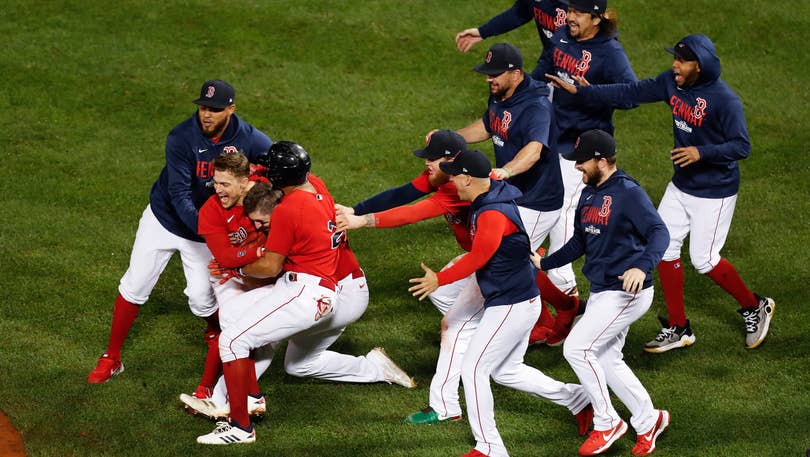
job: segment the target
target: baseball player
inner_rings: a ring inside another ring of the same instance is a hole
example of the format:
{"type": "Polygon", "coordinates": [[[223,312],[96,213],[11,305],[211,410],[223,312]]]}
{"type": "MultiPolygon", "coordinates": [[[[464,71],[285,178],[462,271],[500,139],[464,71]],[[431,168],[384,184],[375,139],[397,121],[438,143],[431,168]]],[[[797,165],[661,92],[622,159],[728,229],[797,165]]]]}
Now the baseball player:
{"type": "MultiPolygon", "coordinates": [[[[532,75],[535,79],[545,80],[545,74],[553,74],[562,79],[570,80],[574,76],[586,75],[590,79],[606,83],[635,81],[636,77],[623,48],[617,39],[615,18],[608,12],[606,0],[572,0],[568,2],[566,25],[560,27],[550,39],[551,43],[544,51],[532,75]]],[[[615,107],[628,108],[633,105],[621,104],[614,106],[591,106],[565,92],[554,94],[552,105],[554,110],[553,138],[554,151],[559,154],[570,152],[577,137],[586,130],[597,128],[613,133],[612,113],[615,107]]],[[[550,237],[564,243],[573,235],[574,212],[583,186],[581,174],[572,162],[560,157],[559,162],[564,191],[562,212],[558,221],[551,230],[550,237]]],[[[571,265],[565,265],[549,272],[549,276],[557,287],[572,294],[577,294],[576,279],[571,265]]],[[[563,341],[570,328],[558,326],[547,339],[547,344],[556,345],[563,341]]]]}
{"type": "Polygon", "coordinates": [[[583,272],[591,283],[589,301],[583,316],[569,334],[564,344],[564,356],[576,373],[592,404],[594,411],[594,429],[579,449],[579,455],[588,456],[603,453],[627,431],[627,425],[612,406],[608,388],[622,401],[631,413],[630,423],[639,434],[631,455],[648,455],[654,451],[657,438],[669,424],[670,415],[666,410],[654,410],[651,397],[623,360],[622,349],[630,326],[649,309],[653,298],[653,282],[652,271],[660,260],[669,241],[667,229],[645,192],[638,183],[616,167],[615,143],[611,135],[601,130],[591,130],[580,135],[573,151],[566,154],[565,159],[575,161],[586,185],[577,207],[577,219],[572,237],[560,250],[541,260],[535,255],[532,260],[542,269],[554,268],[586,255],[583,272]]]}
{"type": "MultiPolygon", "coordinates": [[[[272,143],[268,136],[235,115],[235,91],[231,85],[222,80],[210,80],[202,85],[200,97],[193,102],[199,106],[197,112],[172,130],[167,137],[165,151],[166,163],[151,190],[149,203],[141,217],[131,255],[129,268],[120,281],[119,293],[115,301],[108,347],[88,376],[88,383],[101,383],[122,372],[121,351],[125,339],[142,305],[146,302],[160,275],[175,252],[180,252],[187,285],[184,292],[188,297],[189,306],[193,314],[206,320],[208,327],[205,332],[206,342],[210,342],[209,335],[219,329],[216,315],[217,305],[209,280],[207,265],[212,255],[198,233],[198,211],[212,193],[213,159],[224,152],[243,151],[252,162],[266,152],[272,143]]],[[[218,374],[218,363],[215,357],[206,357],[206,366],[200,385],[210,389],[218,374]]],[[[215,345],[210,343],[209,352],[216,350],[215,345]]]]}
{"type": "MultiPolygon", "coordinates": [[[[408,184],[376,195],[350,208],[338,205],[337,216],[338,230],[366,227],[388,228],[413,223],[443,214],[453,230],[459,245],[464,251],[469,251],[472,243],[468,227],[470,202],[460,199],[450,176],[441,170],[440,164],[452,160],[459,152],[467,150],[466,140],[457,133],[449,130],[439,130],[431,135],[426,146],[414,151],[415,156],[425,159],[426,170],[408,184]],[[430,194],[428,198],[412,205],[400,206],[385,210],[379,210],[390,205],[393,200],[400,201],[403,195],[423,196],[430,194]],[[374,207],[378,212],[362,214],[369,209],[374,207]]],[[[432,424],[461,418],[458,403],[458,385],[460,378],[460,359],[464,352],[465,345],[459,345],[460,341],[443,337],[435,374],[432,379],[428,407],[407,416],[405,422],[413,424],[432,424]],[[458,415],[449,415],[447,411],[458,411],[458,415]]],[[[474,281],[474,274],[441,286],[427,296],[444,316],[470,281],[474,281]]],[[[556,290],[543,272],[538,272],[537,284],[556,290]]],[[[564,302],[577,299],[558,292],[556,298],[564,302]]],[[[465,331],[473,331],[476,320],[466,323],[465,331]]],[[[442,269],[447,269],[461,259],[463,255],[455,258],[442,269]]],[[[553,316],[543,307],[543,311],[547,313],[553,323],[553,316]]],[[[557,306],[565,306],[555,301],[557,306]]]]}
{"type": "Polygon", "coordinates": [[[491,167],[488,158],[479,151],[462,151],[450,162],[440,163],[441,169],[451,176],[460,199],[471,202],[470,231],[472,242],[471,251],[451,267],[436,274],[423,263],[424,277],[409,280],[414,285],[408,289],[421,300],[441,286],[474,273],[476,277],[457,298],[445,317],[446,330],[443,335],[443,348],[446,340],[455,340],[467,347],[460,360],[468,418],[477,446],[464,456],[484,456],[499,457],[508,455],[494,421],[494,403],[489,381],[490,376],[497,383],[530,393],[566,407],[576,414],[582,432],[587,431],[590,419],[588,399],[580,385],[562,383],[523,363],[529,335],[541,309],[540,295],[534,280],[535,272],[529,259],[530,242],[515,201],[522,193],[507,182],[490,180],[491,167]],[[470,330],[466,325],[471,322],[477,323],[470,330]]]}
{"type": "MultiPolygon", "coordinates": [[[[253,223],[244,213],[242,205],[246,195],[261,178],[251,175],[251,166],[244,153],[224,153],[213,160],[214,175],[213,179],[215,194],[200,208],[198,233],[204,238],[219,267],[228,269],[241,267],[257,260],[259,255],[256,248],[264,245],[265,236],[256,230],[253,223]]],[[[238,311],[229,306],[237,296],[254,287],[266,285],[266,281],[257,280],[249,282],[244,278],[210,278],[219,307],[218,315],[221,329],[238,317],[238,311]]],[[[223,409],[227,402],[224,380],[220,377],[213,390],[200,384],[192,395],[180,394],[180,400],[194,411],[195,401],[208,402],[211,408],[223,409]]],[[[269,367],[274,347],[269,345],[254,352],[257,376],[253,378],[254,382],[269,367]]],[[[265,412],[264,397],[251,398],[251,413],[259,415],[265,412]]],[[[209,339],[215,350],[209,352],[209,358],[213,352],[219,362],[218,341],[219,332],[211,332],[209,339]]],[[[276,200],[280,199],[281,191],[276,191],[276,200]]],[[[258,383],[250,391],[259,391],[258,383]]]]}
{"type": "Polygon", "coordinates": [[[551,37],[556,30],[566,22],[566,5],[564,1],[556,0],[516,0],[512,7],[495,16],[483,25],[477,28],[466,29],[456,34],[455,41],[460,52],[467,52],[476,44],[487,38],[506,33],[534,20],[543,49],[551,47],[551,37]]]}
{"type": "Polygon", "coordinates": [[[337,339],[349,322],[356,320],[365,308],[368,299],[365,278],[345,245],[345,232],[337,232],[334,220],[334,202],[322,181],[309,173],[311,160],[302,146],[290,142],[278,142],[271,147],[267,159],[267,177],[284,195],[272,213],[272,223],[263,206],[272,195],[257,200],[255,209],[246,202],[244,210],[258,226],[268,227],[267,243],[260,259],[240,269],[244,275],[260,277],[279,277],[273,288],[262,287],[246,292],[235,299],[234,307],[243,311],[237,320],[223,329],[218,342],[230,401],[230,422],[219,422],[213,432],[196,438],[199,443],[220,445],[255,442],[255,432],[249,418],[247,397],[259,393],[250,391],[252,361],[249,357],[251,350],[271,343],[289,339],[284,368],[288,373],[299,376],[311,376],[338,381],[367,383],[384,381],[414,388],[412,380],[379,348],[375,348],[364,357],[349,356],[325,350],[337,339]],[[352,299],[361,303],[356,307],[350,306],[352,299]]]}
{"type": "MultiPolygon", "coordinates": [[[[473,69],[486,75],[490,90],[487,109],[482,118],[457,131],[470,144],[492,139],[497,167],[493,171],[495,178],[505,180],[519,189],[524,194],[515,200],[534,250],[539,248],[559,218],[563,195],[558,155],[549,150],[552,115],[551,105],[547,98],[548,87],[524,73],[522,55],[518,49],[508,43],[498,43],[491,47],[482,63],[473,69]]],[[[557,319],[539,319],[531,336],[531,343],[541,342],[554,330],[567,333],[578,310],[578,300],[571,300],[557,309],[557,319]]],[[[562,246],[564,239],[552,237],[548,248],[552,252],[562,246]]]]}
{"type": "Polygon", "coordinates": [[[555,78],[555,84],[591,103],[610,104],[620,100],[636,103],[666,102],[672,112],[674,143],[670,156],[675,171],[657,208],[671,235],[670,243],[658,268],[668,312],[668,319],[661,319],[663,327],[660,333],[645,345],[645,351],[658,353],[691,345],[695,342],[695,337],[685,313],[683,293],[684,276],[679,254],[685,237],[690,236],[689,250],[691,262],[698,272],[706,275],[737,300],[744,322],[747,348],[756,348],[765,340],[775,308],[774,299],[752,293],[730,262],[720,256],[720,251],[725,243],[736,203],[740,177],[738,162],[750,154],[750,143],[741,101],[720,77],[721,67],[713,42],[704,35],[687,35],[668,51],[675,55],[672,67],[658,76],[634,83],[614,85],[588,85],[589,81],[577,80],[577,86],[555,78]]]}

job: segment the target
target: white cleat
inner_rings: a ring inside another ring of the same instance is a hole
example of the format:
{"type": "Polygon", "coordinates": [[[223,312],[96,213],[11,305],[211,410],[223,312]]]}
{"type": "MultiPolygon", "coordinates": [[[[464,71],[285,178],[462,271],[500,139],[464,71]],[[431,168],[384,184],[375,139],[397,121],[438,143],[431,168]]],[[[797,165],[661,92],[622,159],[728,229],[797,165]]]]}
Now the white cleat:
{"type": "MultiPolygon", "coordinates": [[[[230,413],[229,405],[220,406],[210,399],[202,399],[186,394],[180,394],[180,400],[192,414],[200,414],[212,419],[224,419],[228,417],[230,413]]],[[[252,416],[263,416],[266,412],[266,403],[264,395],[260,395],[258,398],[248,394],[248,413],[252,416]]]]}
{"type": "Polygon", "coordinates": [[[385,382],[390,384],[394,383],[409,388],[413,388],[417,385],[411,377],[387,356],[383,348],[378,347],[371,350],[366,356],[367,359],[382,369],[385,382]]]}
{"type": "Polygon", "coordinates": [[[221,421],[217,422],[215,430],[208,434],[197,437],[197,442],[201,444],[214,445],[247,444],[255,442],[256,438],[256,434],[252,424],[249,431],[244,430],[237,426],[231,425],[229,422],[221,421]]]}

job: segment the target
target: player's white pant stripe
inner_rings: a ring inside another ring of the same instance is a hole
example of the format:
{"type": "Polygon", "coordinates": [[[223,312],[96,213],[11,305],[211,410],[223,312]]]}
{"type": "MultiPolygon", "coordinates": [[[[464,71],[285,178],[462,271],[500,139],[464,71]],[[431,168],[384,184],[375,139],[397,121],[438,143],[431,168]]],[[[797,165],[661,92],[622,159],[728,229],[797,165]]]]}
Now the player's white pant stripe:
{"type": "Polygon", "coordinates": [[[240,337],[251,330],[254,327],[273,314],[287,305],[291,303],[301,296],[306,286],[302,286],[298,293],[285,302],[281,304],[277,307],[265,315],[260,318],[254,323],[246,328],[240,333],[233,338],[229,344],[229,349],[234,358],[237,358],[235,353],[233,349],[233,343],[240,337]]]}
{"type": "MultiPolygon", "coordinates": [[[[475,375],[478,369],[478,366],[486,351],[492,341],[501,329],[511,313],[514,305],[502,305],[504,306],[508,306],[509,309],[482,349],[476,361],[475,367],[473,371],[473,378],[477,380],[479,378],[475,375]]],[[[475,393],[476,403],[476,408],[478,420],[478,424],[481,435],[485,442],[487,442],[488,448],[487,455],[492,452],[491,447],[486,437],[480,418],[481,414],[480,413],[478,398],[478,387],[476,381],[473,386],[473,389],[475,393]]],[[[489,383],[489,377],[487,377],[485,382],[489,383]]]]}
{"type": "Polygon", "coordinates": [[[476,320],[479,315],[486,309],[483,306],[466,320],[457,332],[450,350],[451,356],[450,361],[447,367],[447,372],[443,383],[441,392],[442,404],[444,408],[442,415],[446,417],[449,415],[444,395],[444,388],[453,370],[451,369],[453,365],[453,358],[455,355],[455,349],[461,334],[464,329],[471,321],[476,320]]]}
{"type": "MultiPolygon", "coordinates": [[[[585,351],[583,351],[583,357],[588,363],[594,376],[602,389],[601,392],[606,392],[606,385],[603,387],[603,380],[599,378],[598,374],[591,363],[587,358],[585,353],[591,351],[595,342],[601,337],[613,323],[627,311],[630,305],[635,299],[637,294],[633,294],[620,310],[618,314],[605,325],[603,330],[598,334],[596,336],[585,351]]],[[[602,400],[605,405],[610,405],[611,403],[610,399],[602,397],[602,400]]],[[[618,424],[611,424],[611,428],[615,427],[618,424]]]]}

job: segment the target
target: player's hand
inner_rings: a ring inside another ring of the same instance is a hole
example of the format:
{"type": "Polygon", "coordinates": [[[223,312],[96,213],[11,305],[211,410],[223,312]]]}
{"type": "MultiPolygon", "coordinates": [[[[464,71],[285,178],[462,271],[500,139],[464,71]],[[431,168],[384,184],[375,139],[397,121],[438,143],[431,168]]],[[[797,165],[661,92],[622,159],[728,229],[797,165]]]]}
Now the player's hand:
{"type": "Polygon", "coordinates": [[[546,256],[546,252],[545,248],[540,247],[537,251],[530,251],[530,258],[535,267],[539,270],[542,270],[541,265],[542,258],[546,256]]]}
{"type": "Polygon", "coordinates": [[[336,213],[338,216],[343,215],[354,215],[355,211],[353,207],[349,207],[339,204],[335,204],[335,209],[336,213]]]}
{"type": "Polygon", "coordinates": [[[349,214],[338,214],[336,217],[336,229],[338,232],[346,230],[351,230],[374,225],[369,225],[369,217],[373,222],[373,214],[360,216],[349,214]]]}
{"type": "Polygon", "coordinates": [[[577,87],[574,85],[569,83],[554,75],[549,74],[545,74],[545,76],[552,84],[556,88],[564,90],[572,94],[577,94],[577,87]]]}
{"type": "Polygon", "coordinates": [[[492,170],[492,174],[496,177],[493,179],[500,180],[505,180],[511,177],[511,175],[508,171],[503,168],[495,168],[493,169],[492,170]]]}
{"type": "Polygon", "coordinates": [[[420,302],[422,300],[438,288],[438,279],[436,273],[429,268],[424,263],[420,263],[421,268],[425,271],[425,275],[420,278],[413,278],[408,281],[411,283],[417,284],[407,290],[412,293],[413,296],[417,297],[420,302]]]}
{"type": "Polygon", "coordinates": [[[646,275],[643,271],[638,268],[631,268],[623,272],[625,273],[617,278],[623,281],[622,289],[627,292],[636,294],[641,291],[646,275]]]}
{"type": "Polygon", "coordinates": [[[212,276],[216,278],[220,278],[219,284],[224,284],[232,278],[241,278],[244,276],[236,269],[226,268],[221,266],[216,260],[217,259],[212,259],[208,266],[209,272],[212,276]]]}
{"type": "Polygon", "coordinates": [[[483,40],[478,29],[476,28],[470,28],[460,32],[456,34],[455,38],[455,42],[459,51],[467,53],[474,45],[483,40]]]}
{"type": "Polygon", "coordinates": [[[581,86],[585,87],[590,85],[590,83],[582,76],[572,76],[573,80],[580,86],[581,86]]]}
{"type": "Polygon", "coordinates": [[[685,167],[694,163],[700,160],[700,154],[698,150],[695,146],[689,146],[685,147],[679,147],[671,150],[671,159],[676,166],[685,167]]]}

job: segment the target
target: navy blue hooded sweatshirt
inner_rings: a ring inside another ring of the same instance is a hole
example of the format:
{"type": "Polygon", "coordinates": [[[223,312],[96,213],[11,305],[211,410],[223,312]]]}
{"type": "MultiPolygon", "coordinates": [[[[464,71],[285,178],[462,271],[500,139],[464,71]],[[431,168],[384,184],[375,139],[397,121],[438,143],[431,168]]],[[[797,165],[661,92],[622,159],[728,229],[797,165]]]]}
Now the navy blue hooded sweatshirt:
{"type": "Polygon", "coordinates": [[[176,235],[189,240],[201,242],[205,240],[197,234],[199,209],[213,193],[213,160],[223,152],[243,152],[251,162],[255,163],[257,157],[267,153],[272,142],[268,136],[248,123],[243,121],[235,114],[231,116],[229,124],[219,141],[215,144],[202,133],[197,112],[189,118],[177,125],[167,136],[165,149],[166,163],[151,190],[150,197],[150,206],[157,219],[167,230],[176,235]]]}
{"type": "Polygon", "coordinates": [[[528,142],[537,141],[545,146],[538,161],[529,169],[506,180],[524,194],[515,200],[518,205],[539,211],[552,211],[562,207],[563,191],[558,155],[549,151],[549,136],[552,113],[552,109],[547,97],[549,89],[545,83],[538,82],[525,73],[524,79],[515,90],[512,96],[505,100],[493,95],[489,97],[488,108],[483,117],[484,126],[492,136],[496,166],[501,167],[513,159],[528,142]]]}
{"type": "Polygon", "coordinates": [[[560,249],[542,260],[542,270],[549,270],[569,263],[585,254],[586,258],[583,268],[583,273],[591,283],[590,289],[592,293],[610,290],[622,290],[622,281],[617,278],[630,268],[638,268],[646,273],[644,288],[652,286],[653,279],[652,271],[661,260],[669,242],[669,232],[647,195],[638,183],[621,170],[617,171],[598,187],[586,186],[583,191],[577,208],[573,237],[560,249]]]}
{"type": "Polygon", "coordinates": [[[484,307],[515,304],[539,296],[539,291],[535,282],[535,270],[529,258],[530,242],[522,222],[514,199],[520,196],[518,189],[504,182],[491,180],[490,190],[480,195],[471,203],[470,230],[475,235],[478,217],[483,211],[495,210],[507,217],[520,230],[503,238],[497,250],[482,268],[476,271],[476,278],[485,301],[484,307]]]}
{"type": "Polygon", "coordinates": [[[662,101],[668,104],[672,113],[674,142],[675,147],[696,146],[700,154],[700,161],[684,167],[674,165],[673,185],[685,193],[702,198],[724,198],[738,193],[740,176],[737,161],[749,157],[750,143],[745,118],[741,101],[728,85],[720,79],[721,67],[713,42],[704,35],[689,35],[682,40],[697,55],[701,75],[693,85],[679,88],[675,83],[672,68],[655,77],[634,83],[583,87],[578,88],[578,93],[583,99],[593,103],[611,104],[621,100],[637,103],[648,103],[662,101]]]}
{"type": "Polygon", "coordinates": [[[534,20],[544,50],[552,44],[550,38],[557,29],[566,23],[567,4],[559,0],[516,0],[511,8],[490,19],[487,23],[477,28],[483,39],[493,36],[503,34],[521,26],[529,21],[534,20]]]}
{"type": "MultiPolygon", "coordinates": [[[[636,78],[624,49],[615,37],[601,32],[589,40],[577,41],[570,36],[568,25],[558,29],[551,39],[553,46],[543,52],[532,75],[536,79],[544,81],[546,73],[555,75],[568,82],[574,83],[572,76],[582,76],[591,84],[607,84],[636,81],[636,78]]],[[[562,154],[573,150],[573,146],[580,134],[591,129],[601,129],[613,135],[614,129],[612,118],[614,108],[625,109],[635,107],[635,103],[619,99],[612,104],[590,103],[585,99],[568,93],[563,90],[555,90],[553,97],[554,120],[552,144],[556,144],[555,151],[562,154]]]]}

